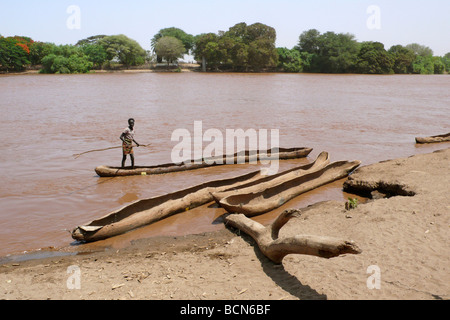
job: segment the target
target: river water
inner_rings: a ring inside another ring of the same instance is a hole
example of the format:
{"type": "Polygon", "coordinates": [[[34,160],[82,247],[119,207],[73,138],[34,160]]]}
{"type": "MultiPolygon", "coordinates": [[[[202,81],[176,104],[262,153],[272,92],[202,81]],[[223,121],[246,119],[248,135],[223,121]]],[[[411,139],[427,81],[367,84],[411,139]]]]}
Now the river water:
{"type": "MultiPolygon", "coordinates": [[[[120,146],[119,137],[131,116],[136,119],[136,140],[142,144],[152,144],[147,148],[136,148],[136,165],[154,165],[171,162],[171,151],[177,143],[170,140],[175,129],[186,129],[194,134],[194,121],[202,121],[203,130],[216,129],[225,134],[227,129],[279,129],[280,147],[309,147],[314,149],[307,159],[281,161],[280,170],[312,162],[321,151],[329,151],[332,160],[359,160],[365,165],[385,160],[448,148],[450,144],[416,145],[414,137],[442,134],[450,131],[450,76],[392,75],[388,76],[284,74],[117,73],[81,75],[22,75],[0,76],[0,134],[3,138],[0,156],[0,256],[49,247],[89,248],[89,245],[75,246],[68,231],[140,199],[157,196],[208,181],[235,176],[258,169],[258,165],[234,165],[166,175],[117,178],[99,178],[93,170],[100,165],[120,166],[121,149],[89,153],[76,159],[73,155],[90,150],[120,146]]],[[[224,226],[217,218],[224,213],[223,209],[207,205],[112,239],[100,242],[90,247],[121,247],[136,239],[160,235],[183,235],[218,230],[224,226]]],[[[342,192],[342,180],[296,198],[276,211],[255,219],[263,223],[271,221],[282,209],[304,206],[324,200],[345,200],[348,195],[342,192]]]]}

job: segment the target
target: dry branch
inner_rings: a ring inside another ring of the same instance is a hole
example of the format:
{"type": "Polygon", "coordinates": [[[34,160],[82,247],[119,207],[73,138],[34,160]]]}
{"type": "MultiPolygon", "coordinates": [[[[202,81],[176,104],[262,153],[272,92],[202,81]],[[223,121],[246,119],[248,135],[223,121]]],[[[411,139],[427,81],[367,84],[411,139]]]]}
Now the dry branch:
{"type": "Polygon", "coordinates": [[[275,263],[280,264],[284,257],[289,254],[298,254],[311,255],[326,258],[332,258],[344,254],[358,254],[362,252],[353,241],[347,241],[329,237],[319,236],[299,235],[286,238],[278,238],[280,229],[293,217],[300,214],[300,210],[286,210],[270,225],[266,227],[254,221],[242,214],[232,214],[225,217],[225,223],[246,233],[254,239],[263,254],[275,263]]]}

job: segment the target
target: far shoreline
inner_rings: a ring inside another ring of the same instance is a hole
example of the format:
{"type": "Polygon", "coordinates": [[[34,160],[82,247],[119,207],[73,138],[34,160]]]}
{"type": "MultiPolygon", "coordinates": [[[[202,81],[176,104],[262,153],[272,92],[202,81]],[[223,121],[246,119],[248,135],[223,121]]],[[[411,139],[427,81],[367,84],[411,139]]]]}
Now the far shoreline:
{"type": "Polygon", "coordinates": [[[63,75],[67,76],[80,75],[109,74],[132,74],[155,73],[188,73],[211,74],[241,74],[250,75],[275,74],[298,75],[310,75],[343,76],[415,76],[442,76],[449,75],[448,73],[444,74],[369,74],[347,73],[310,73],[302,72],[298,73],[276,72],[271,72],[267,71],[261,72],[246,72],[224,71],[209,71],[205,72],[199,71],[194,71],[186,69],[181,69],[181,71],[167,70],[136,69],[131,70],[97,70],[86,73],[60,74],[54,74],[42,73],[34,70],[21,72],[7,73],[0,73],[0,77],[3,76],[16,76],[33,75],[50,76],[63,75]]]}
{"type": "MultiPolygon", "coordinates": [[[[161,66],[154,67],[156,66],[141,68],[132,67],[128,69],[121,68],[108,70],[107,69],[95,70],[85,73],[79,73],[63,74],[65,75],[78,75],[83,74],[87,75],[94,74],[125,74],[154,73],[191,73],[214,74],[274,74],[305,75],[337,75],[360,76],[364,75],[371,76],[396,76],[394,75],[405,76],[411,75],[418,76],[428,76],[435,75],[440,76],[449,74],[447,71],[442,74],[415,74],[411,73],[407,74],[375,74],[353,73],[325,73],[303,72],[287,72],[276,70],[246,71],[216,70],[202,71],[202,68],[200,64],[181,63],[177,67],[171,66],[167,67],[161,66]]],[[[0,72],[0,76],[19,75],[62,75],[62,74],[40,73],[40,69],[32,69],[19,72],[0,72]]]]}

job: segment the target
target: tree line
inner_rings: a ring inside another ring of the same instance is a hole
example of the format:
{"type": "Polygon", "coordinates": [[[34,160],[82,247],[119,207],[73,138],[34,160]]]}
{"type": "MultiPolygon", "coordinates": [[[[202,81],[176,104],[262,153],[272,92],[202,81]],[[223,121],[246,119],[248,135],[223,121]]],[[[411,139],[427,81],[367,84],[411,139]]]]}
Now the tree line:
{"type": "Polygon", "coordinates": [[[56,45],[52,43],[34,41],[30,38],[17,36],[13,37],[0,37],[0,68],[4,71],[22,71],[29,67],[40,66],[40,73],[86,73],[94,69],[112,69],[117,64],[123,65],[127,68],[144,64],[148,58],[147,53],[135,40],[131,39],[124,35],[115,35],[111,36],[100,35],[81,40],[75,45],[56,45]]]}
{"type": "Polygon", "coordinates": [[[169,65],[175,63],[186,54],[191,54],[202,67],[203,71],[269,72],[348,73],[373,74],[442,74],[450,71],[450,52],[443,57],[435,56],[429,47],[414,43],[405,46],[395,45],[388,49],[382,43],[370,41],[358,42],[353,34],[332,32],[320,33],[316,28],[301,33],[297,45],[291,49],[284,47],[276,47],[276,29],[261,23],[249,24],[239,23],[225,31],[200,34],[194,36],[174,27],[162,29],[150,40],[151,51],[144,50],[138,42],[124,35],[98,35],[83,39],[74,45],[56,45],[52,43],[35,41],[31,38],[22,36],[8,37],[0,36],[0,71],[22,71],[28,68],[40,68],[40,73],[85,73],[93,70],[137,67],[152,63],[163,63],[169,65]]]}

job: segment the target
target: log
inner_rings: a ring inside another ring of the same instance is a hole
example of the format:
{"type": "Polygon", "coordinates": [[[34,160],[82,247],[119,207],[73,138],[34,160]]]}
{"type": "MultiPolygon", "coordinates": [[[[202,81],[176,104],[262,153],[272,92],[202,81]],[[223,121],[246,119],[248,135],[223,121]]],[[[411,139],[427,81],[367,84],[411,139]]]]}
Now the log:
{"type": "Polygon", "coordinates": [[[330,237],[307,235],[298,235],[286,238],[279,238],[279,230],[292,218],[301,214],[300,210],[285,210],[271,225],[265,227],[259,223],[254,221],[242,214],[231,214],[225,217],[225,224],[243,231],[254,239],[263,254],[272,261],[277,264],[281,264],[284,257],[290,254],[295,254],[310,255],[328,259],[345,254],[359,254],[363,251],[352,241],[342,240],[330,237]]]}

